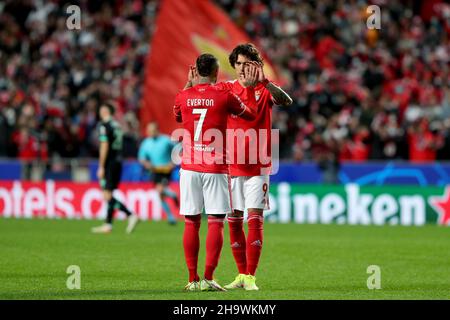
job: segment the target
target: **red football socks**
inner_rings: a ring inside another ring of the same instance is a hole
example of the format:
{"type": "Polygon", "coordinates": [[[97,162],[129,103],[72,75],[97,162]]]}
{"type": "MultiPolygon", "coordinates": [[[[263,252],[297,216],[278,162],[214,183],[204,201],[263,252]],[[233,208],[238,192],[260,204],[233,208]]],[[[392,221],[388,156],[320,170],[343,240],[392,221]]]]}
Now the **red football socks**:
{"type": "Polygon", "coordinates": [[[215,216],[208,216],[208,227],[206,243],[206,259],[205,272],[204,277],[208,280],[213,280],[213,274],[218,264],[223,244],[223,238],[224,218],[219,217],[215,216]]]}
{"type": "Polygon", "coordinates": [[[201,221],[201,214],[193,216],[185,216],[185,227],[183,237],[183,243],[186,263],[189,271],[189,282],[195,281],[199,281],[199,277],[197,272],[198,256],[200,243],[199,238],[199,232],[201,221]]]}
{"type": "MultiPolygon", "coordinates": [[[[230,232],[230,239],[233,255],[238,267],[239,273],[255,275],[262,249],[263,239],[263,225],[264,219],[262,215],[254,212],[249,212],[248,219],[248,235],[246,241],[243,226],[243,217],[228,217],[230,232]]],[[[195,281],[199,281],[197,269],[200,243],[199,236],[199,231],[201,223],[201,215],[185,216],[185,227],[183,237],[183,243],[186,263],[189,271],[189,282],[195,281]]],[[[218,264],[223,244],[223,218],[215,216],[208,216],[208,227],[206,243],[206,261],[204,277],[209,280],[213,280],[213,274],[218,264]]]]}
{"type": "Polygon", "coordinates": [[[237,217],[229,216],[228,218],[230,237],[230,241],[232,253],[234,257],[238,270],[240,274],[246,274],[247,272],[246,242],[245,234],[243,226],[244,217],[237,217]]]}
{"type": "Polygon", "coordinates": [[[257,268],[262,249],[263,239],[263,225],[264,219],[262,215],[257,213],[249,212],[248,219],[248,226],[247,249],[247,273],[254,276],[257,268]]]}

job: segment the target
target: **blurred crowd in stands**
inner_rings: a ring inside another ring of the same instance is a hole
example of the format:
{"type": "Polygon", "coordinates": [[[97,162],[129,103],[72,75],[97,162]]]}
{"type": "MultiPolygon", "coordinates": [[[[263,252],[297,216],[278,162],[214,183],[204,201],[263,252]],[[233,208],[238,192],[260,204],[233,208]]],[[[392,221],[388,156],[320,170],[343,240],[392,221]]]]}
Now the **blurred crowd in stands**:
{"type": "Polygon", "coordinates": [[[450,75],[449,71],[450,35],[450,5],[435,1],[370,1],[381,8],[381,30],[369,30],[365,22],[369,16],[366,1],[258,1],[219,0],[222,5],[239,25],[251,36],[255,44],[266,52],[269,59],[279,66],[287,82],[286,88],[295,101],[291,109],[277,109],[274,113],[274,126],[282,132],[281,157],[296,160],[313,159],[325,164],[344,160],[363,161],[370,159],[401,159],[415,161],[431,161],[439,159],[450,159],[450,75]]]}
{"type": "MultiPolygon", "coordinates": [[[[365,161],[369,159],[398,159],[416,161],[450,160],[450,41],[450,5],[439,1],[370,1],[381,8],[381,30],[367,29],[367,1],[322,0],[318,1],[275,0],[215,0],[266,54],[267,58],[276,66],[284,82],[283,86],[295,102],[287,109],[274,107],[273,126],[281,131],[281,158],[293,161],[316,161],[325,166],[333,166],[342,161],[365,161]]],[[[83,11],[83,28],[77,32],[66,32],[66,3],[57,1],[26,0],[0,2],[0,157],[18,157],[22,159],[88,157],[97,155],[95,130],[98,102],[112,96],[118,105],[125,132],[125,157],[134,158],[140,140],[138,120],[145,58],[148,52],[159,2],[142,0],[116,1],[70,1],[81,6],[83,11]]]]}
{"type": "Polygon", "coordinates": [[[140,101],[145,57],[149,49],[149,42],[155,20],[157,1],[71,1],[68,5],[63,1],[32,0],[18,1],[0,2],[0,156],[14,156],[22,159],[45,158],[95,157],[98,151],[96,130],[98,105],[100,101],[113,100],[119,108],[118,112],[124,128],[125,148],[125,157],[136,157],[139,138],[138,112],[140,101]],[[69,16],[65,11],[69,4],[80,5],[82,16],[82,29],[77,31],[67,31],[66,20],[69,16]]]}

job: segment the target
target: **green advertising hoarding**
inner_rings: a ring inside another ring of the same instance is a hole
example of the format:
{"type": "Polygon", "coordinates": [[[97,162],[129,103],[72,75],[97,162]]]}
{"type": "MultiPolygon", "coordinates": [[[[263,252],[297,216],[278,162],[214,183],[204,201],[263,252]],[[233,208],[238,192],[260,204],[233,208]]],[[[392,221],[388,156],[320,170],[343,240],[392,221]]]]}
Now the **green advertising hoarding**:
{"type": "Polygon", "coordinates": [[[287,222],[333,224],[370,225],[390,225],[421,226],[427,224],[450,225],[450,188],[440,187],[394,186],[360,186],[355,184],[339,185],[304,185],[284,183],[270,185],[270,209],[265,213],[268,221],[287,223],[287,222]]]}

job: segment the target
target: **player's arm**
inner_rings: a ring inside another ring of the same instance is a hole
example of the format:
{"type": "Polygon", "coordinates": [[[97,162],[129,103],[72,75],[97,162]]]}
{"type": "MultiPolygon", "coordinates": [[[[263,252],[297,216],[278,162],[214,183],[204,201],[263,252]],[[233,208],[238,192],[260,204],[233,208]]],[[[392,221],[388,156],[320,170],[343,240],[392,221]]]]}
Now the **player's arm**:
{"type": "Polygon", "coordinates": [[[150,171],[152,169],[152,165],[150,161],[148,159],[146,153],[146,141],[144,140],[141,145],[138,152],[138,160],[139,162],[144,168],[145,169],[150,171]]]}
{"type": "Polygon", "coordinates": [[[99,157],[99,167],[105,168],[106,160],[109,149],[109,143],[106,141],[102,141],[100,142],[99,157]]]}
{"type": "Polygon", "coordinates": [[[178,93],[175,99],[175,103],[173,107],[173,114],[175,118],[176,122],[181,123],[182,121],[181,105],[179,95],[178,93]]]}
{"type": "Polygon", "coordinates": [[[153,172],[155,173],[170,174],[174,167],[174,165],[171,160],[171,156],[173,147],[174,145],[170,138],[168,136],[164,136],[165,141],[166,145],[164,149],[164,153],[165,151],[169,156],[170,154],[170,158],[167,163],[163,165],[153,166],[153,172]]]}
{"type": "Polygon", "coordinates": [[[146,170],[151,171],[153,167],[150,161],[144,159],[140,159],[139,162],[146,170]]]}
{"type": "Polygon", "coordinates": [[[109,149],[109,145],[107,137],[106,127],[102,125],[100,128],[100,134],[99,141],[100,139],[99,152],[99,161],[97,175],[98,179],[104,179],[106,160],[109,149]]]}
{"type": "Polygon", "coordinates": [[[277,105],[288,106],[292,104],[293,102],[292,98],[281,88],[275,84],[269,81],[268,82],[265,87],[266,87],[271,94],[275,104],[277,105]]]}
{"type": "Polygon", "coordinates": [[[236,95],[229,91],[228,104],[230,107],[230,113],[243,119],[253,121],[256,117],[256,108],[255,91],[253,87],[247,87],[246,89],[248,98],[246,104],[236,95]]]}
{"type": "MultiPolygon", "coordinates": [[[[241,100],[238,96],[233,94],[230,91],[229,96],[229,100],[228,98],[230,109],[230,113],[237,116],[250,121],[255,119],[256,117],[256,110],[255,108],[251,108],[241,100]]],[[[254,98],[254,92],[253,94],[253,100],[254,98]]]]}
{"type": "Polygon", "coordinates": [[[252,120],[256,118],[257,108],[257,103],[255,98],[255,94],[254,87],[258,82],[258,68],[254,65],[250,65],[244,69],[244,79],[243,83],[245,90],[244,94],[240,97],[232,93],[232,91],[229,91],[229,105],[231,108],[230,113],[240,117],[246,120],[252,120]]]}
{"type": "Polygon", "coordinates": [[[281,88],[266,78],[263,71],[263,67],[262,63],[258,63],[254,62],[252,63],[258,66],[258,72],[259,74],[258,81],[262,83],[270,93],[275,104],[277,105],[288,106],[292,104],[293,102],[292,98],[281,88]]]}

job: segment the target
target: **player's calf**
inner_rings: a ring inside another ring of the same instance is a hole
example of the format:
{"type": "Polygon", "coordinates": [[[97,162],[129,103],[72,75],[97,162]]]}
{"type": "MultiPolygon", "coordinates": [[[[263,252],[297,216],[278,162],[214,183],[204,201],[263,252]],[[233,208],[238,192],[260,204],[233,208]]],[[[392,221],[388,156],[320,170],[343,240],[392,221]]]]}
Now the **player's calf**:
{"type": "Polygon", "coordinates": [[[247,274],[254,276],[258,265],[262,250],[263,242],[263,226],[264,218],[260,210],[255,210],[249,209],[248,222],[248,234],[246,246],[247,246],[247,274]]]}

